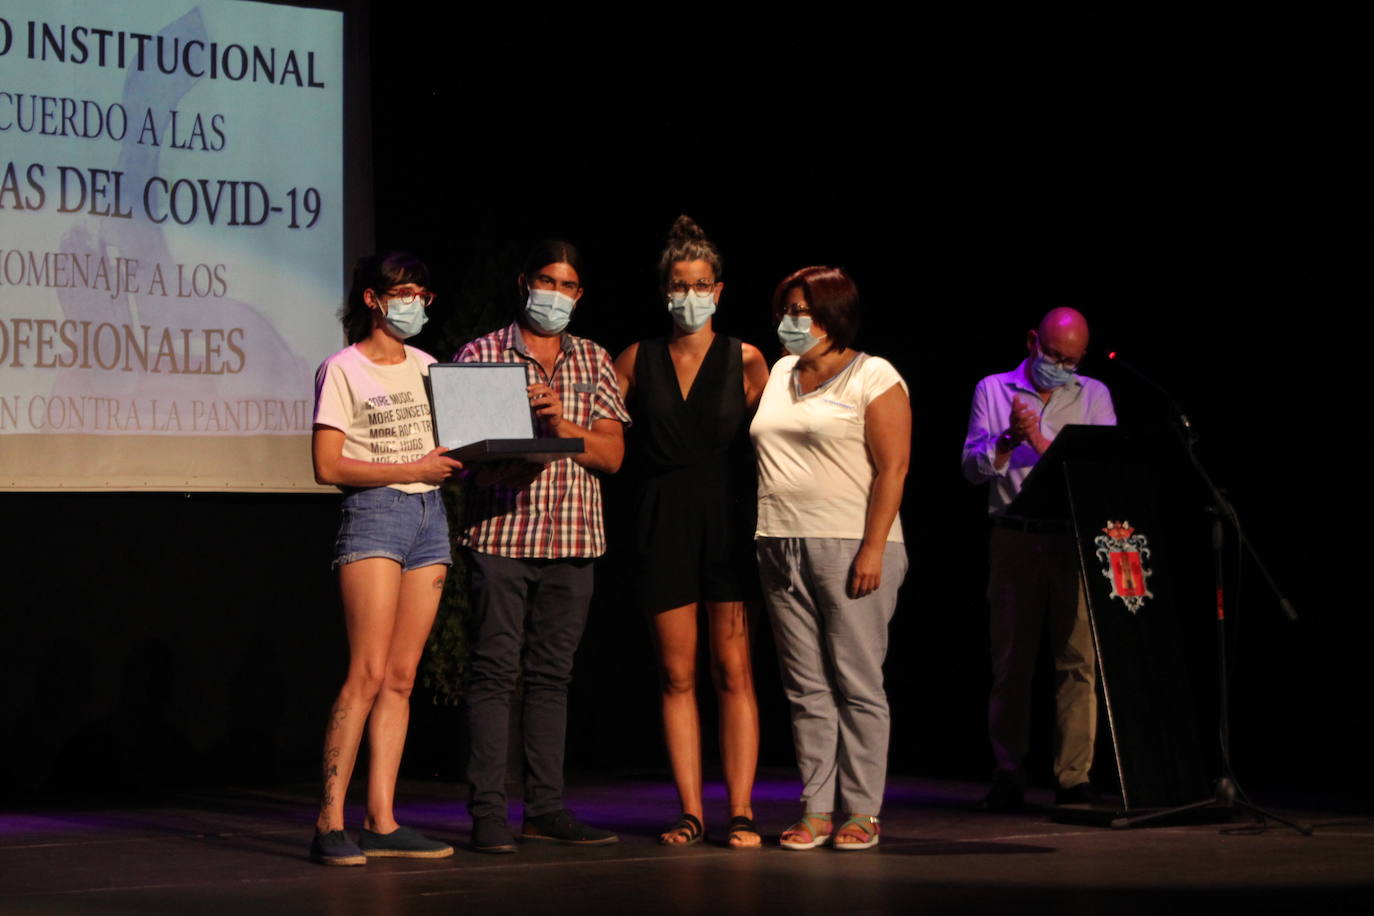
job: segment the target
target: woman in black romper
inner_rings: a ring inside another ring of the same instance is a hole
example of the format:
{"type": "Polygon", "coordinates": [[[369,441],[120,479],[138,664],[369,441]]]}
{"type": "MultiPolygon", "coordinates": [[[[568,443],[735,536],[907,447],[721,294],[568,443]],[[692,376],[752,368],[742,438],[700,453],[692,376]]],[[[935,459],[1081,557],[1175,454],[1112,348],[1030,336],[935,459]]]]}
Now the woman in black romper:
{"type": "Polygon", "coordinates": [[[635,545],[638,575],[637,598],[650,619],[660,668],[665,739],[683,813],[659,838],[664,845],[691,845],[704,835],[699,717],[695,693],[698,607],[704,607],[709,624],[711,670],[720,710],[720,741],[730,810],[729,843],[735,847],[757,847],[761,840],[752,818],[751,798],[758,753],[758,717],[750,658],[750,619],[744,601],[758,597],[753,551],[755,497],[747,428],[769,373],[757,348],[714,333],[711,318],[722,291],[720,254],[691,219],[681,215],[675,223],[660,259],[660,276],[673,326],[669,337],[642,341],[627,348],[616,360],[617,375],[635,424],[630,428],[630,455],[639,472],[635,502],[635,545]]]}

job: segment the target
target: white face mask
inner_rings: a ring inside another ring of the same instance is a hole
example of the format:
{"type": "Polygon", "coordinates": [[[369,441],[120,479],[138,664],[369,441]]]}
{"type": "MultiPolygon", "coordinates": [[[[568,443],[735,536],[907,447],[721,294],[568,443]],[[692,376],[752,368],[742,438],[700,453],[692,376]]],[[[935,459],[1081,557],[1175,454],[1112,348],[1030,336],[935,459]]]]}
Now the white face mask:
{"type": "Polygon", "coordinates": [[[530,324],[537,330],[548,335],[559,334],[568,326],[576,301],[571,297],[555,290],[533,290],[529,290],[525,312],[530,324]]]}
{"type": "Polygon", "coordinates": [[[809,316],[784,315],[778,327],[777,332],[779,340],[788,352],[800,357],[809,351],[824,338],[811,336],[812,320],[809,316]]]}
{"type": "Polygon", "coordinates": [[[694,289],[684,293],[674,293],[668,300],[668,310],[675,324],[685,332],[692,333],[702,328],[714,313],[716,309],[714,293],[700,293],[694,289]]]}
{"type": "Polygon", "coordinates": [[[400,297],[385,300],[385,323],[397,337],[403,340],[408,339],[418,334],[428,319],[423,301],[417,298],[408,303],[403,302],[400,297]]]}
{"type": "Polygon", "coordinates": [[[1076,368],[1071,369],[1051,360],[1041,351],[1037,341],[1037,352],[1031,363],[1032,375],[1038,389],[1048,391],[1061,387],[1076,378],[1076,368]]]}

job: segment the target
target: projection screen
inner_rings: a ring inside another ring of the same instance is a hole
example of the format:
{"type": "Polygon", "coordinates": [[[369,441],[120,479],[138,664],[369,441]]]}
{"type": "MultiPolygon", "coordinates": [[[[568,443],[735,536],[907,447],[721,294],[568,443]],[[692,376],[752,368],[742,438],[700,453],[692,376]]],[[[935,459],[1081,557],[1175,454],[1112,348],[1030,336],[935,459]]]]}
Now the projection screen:
{"type": "Polygon", "coordinates": [[[343,13],[252,2],[161,0],[115,3],[6,0],[0,13],[0,487],[17,489],[314,490],[308,454],[314,367],[343,344],[336,314],[343,295],[343,13]]]}

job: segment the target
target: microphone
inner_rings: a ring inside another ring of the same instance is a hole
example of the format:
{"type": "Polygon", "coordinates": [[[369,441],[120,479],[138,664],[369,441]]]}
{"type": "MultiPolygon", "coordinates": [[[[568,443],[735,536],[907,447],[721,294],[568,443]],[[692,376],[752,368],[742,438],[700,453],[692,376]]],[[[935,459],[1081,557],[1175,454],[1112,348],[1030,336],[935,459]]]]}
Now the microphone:
{"type": "Polygon", "coordinates": [[[1218,511],[1229,517],[1241,543],[1251,556],[1276,597],[1281,611],[1290,622],[1295,622],[1298,618],[1297,612],[1289,599],[1282,593],[1273,577],[1244,533],[1235,508],[1217,487],[1195,453],[1194,446],[1198,437],[1185,413],[1168,392],[1142,371],[1120,356],[1116,350],[1109,350],[1104,353],[1108,361],[1120,366],[1145,385],[1159,394],[1168,402],[1180,425],[1180,433],[1189,459],[1212,494],[1218,511]]]}
{"type": "Polygon", "coordinates": [[[1148,387],[1156,392],[1167,401],[1186,435],[1192,440],[1194,436],[1194,432],[1191,422],[1183,410],[1166,389],[1128,361],[1121,358],[1119,352],[1115,350],[1108,350],[1105,354],[1107,360],[1120,366],[1148,387]]]}

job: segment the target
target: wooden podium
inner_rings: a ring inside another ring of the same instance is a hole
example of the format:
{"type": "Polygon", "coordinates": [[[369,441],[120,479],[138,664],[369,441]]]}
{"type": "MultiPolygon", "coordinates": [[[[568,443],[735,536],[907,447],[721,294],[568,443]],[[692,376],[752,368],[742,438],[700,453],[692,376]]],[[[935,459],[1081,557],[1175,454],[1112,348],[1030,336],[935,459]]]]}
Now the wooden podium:
{"type": "Polygon", "coordinates": [[[1069,520],[1074,532],[1097,656],[1099,683],[1108,723],[1125,816],[1184,804],[1212,794],[1198,748],[1192,691],[1180,658],[1175,587],[1168,573],[1149,459],[1153,447],[1118,427],[1071,425],[1062,430],[1026,480],[1018,497],[1008,506],[1008,514],[1034,518],[1069,520]]]}

